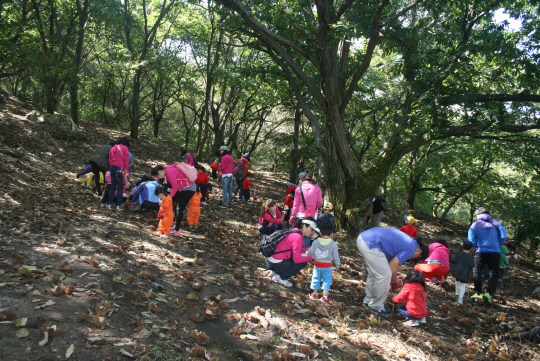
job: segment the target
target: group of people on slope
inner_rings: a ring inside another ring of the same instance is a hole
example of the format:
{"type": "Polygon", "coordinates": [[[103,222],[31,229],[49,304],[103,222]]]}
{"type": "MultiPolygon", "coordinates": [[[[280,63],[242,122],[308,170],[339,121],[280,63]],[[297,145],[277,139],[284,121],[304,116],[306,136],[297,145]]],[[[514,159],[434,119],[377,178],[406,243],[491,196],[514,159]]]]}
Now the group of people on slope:
{"type": "MultiPolygon", "coordinates": [[[[441,285],[446,283],[451,269],[456,281],[457,303],[463,303],[465,286],[469,281],[472,269],[475,293],[470,298],[482,298],[491,303],[500,278],[501,249],[505,250],[506,231],[500,223],[492,218],[483,207],[476,209],[477,221],[470,227],[468,238],[462,245],[462,249],[451,258],[447,242],[441,239],[428,245],[423,244],[414,226],[414,216],[405,216],[405,226],[400,230],[387,227],[373,227],[359,234],[356,240],[356,246],[366,265],[368,275],[362,305],[380,316],[388,317],[392,314],[384,307],[390,290],[401,290],[391,301],[405,304],[398,311],[407,318],[406,325],[417,326],[426,321],[427,310],[426,281],[441,285]],[[402,280],[398,278],[399,266],[410,260],[423,260],[402,280]],[[482,292],[482,273],[487,264],[490,273],[487,292],[482,292]],[[470,253],[474,248],[476,252],[474,258],[470,253]]],[[[318,291],[322,284],[323,293],[322,302],[330,305],[329,293],[332,276],[332,267],[339,269],[340,265],[337,243],[332,238],[334,224],[330,221],[317,221],[318,211],[322,203],[322,195],[308,174],[301,172],[298,186],[294,191],[294,197],[289,198],[290,190],[288,185],[288,202],[293,201],[290,218],[292,229],[287,232],[282,230],[285,217],[279,210],[274,200],[269,200],[263,204],[259,221],[260,233],[271,236],[261,241],[259,248],[265,257],[272,280],[288,287],[292,286],[288,279],[294,276],[313,261],[313,271],[310,297],[318,299],[318,291]],[[309,198],[301,192],[309,189],[309,198]],[[268,247],[274,251],[268,253],[268,247]]]]}

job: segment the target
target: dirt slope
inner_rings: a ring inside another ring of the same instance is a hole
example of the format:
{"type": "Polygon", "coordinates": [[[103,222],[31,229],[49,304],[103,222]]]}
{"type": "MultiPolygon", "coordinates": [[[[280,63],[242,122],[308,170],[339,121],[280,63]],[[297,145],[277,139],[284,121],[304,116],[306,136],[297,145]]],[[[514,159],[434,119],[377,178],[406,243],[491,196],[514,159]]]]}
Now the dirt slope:
{"type": "MultiPolygon", "coordinates": [[[[365,267],[355,248],[353,240],[337,235],[343,267],[335,276],[331,291],[335,306],[330,309],[307,298],[311,276],[309,267],[293,280],[295,287],[286,289],[270,281],[256,247],[259,237],[255,224],[261,201],[268,198],[283,200],[286,175],[256,172],[253,180],[260,198],[244,206],[237,204],[226,211],[217,208],[220,192],[215,190],[207,207],[202,208],[201,227],[195,230],[184,229],[184,238],[169,242],[156,238],[155,214],[105,211],[99,207],[99,199],[75,181],[75,175],[95,149],[122,133],[83,122],[84,132],[75,132],[45,124],[35,124],[25,118],[32,106],[12,98],[0,113],[0,321],[0,355],[2,360],[63,360],[73,348],[70,360],[174,360],[200,358],[225,360],[298,359],[311,351],[310,358],[353,361],[361,353],[374,360],[416,359],[450,360],[498,358],[527,360],[540,359],[536,348],[510,340],[505,335],[510,328],[538,323],[540,309],[537,296],[530,295],[538,285],[538,265],[522,259],[512,265],[493,306],[469,302],[462,306],[455,304],[452,285],[447,289],[428,285],[428,324],[412,329],[402,328],[400,315],[395,313],[388,323],[369,321],[371,316],[359,307],[364,293],[365,267]],[[44,332],[46,328],[51,336],[43,346],[44,332]]],[[[174,162],[174,149],[146,141],[134,142],[130,150],[135,156],[134,175],[136,180],[154,165],[174,162]]],[[[466,227],[451,224],[443,228],[421,215],[416,215],[420,232],[431,237],[445,236],[451,241],[466,238],[466,227]]],[[[401,213],[395,209],[384,221],[386,226],[401,226],[401,213]]],[[[407,264],[402,270],[404,276],[411,266],[407,264]]]]}

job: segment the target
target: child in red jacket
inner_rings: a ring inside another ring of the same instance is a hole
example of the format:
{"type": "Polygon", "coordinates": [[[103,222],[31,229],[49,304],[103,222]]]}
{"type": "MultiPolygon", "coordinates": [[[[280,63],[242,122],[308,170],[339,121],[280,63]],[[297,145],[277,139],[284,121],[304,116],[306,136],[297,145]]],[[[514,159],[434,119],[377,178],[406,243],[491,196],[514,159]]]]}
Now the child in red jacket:
{"type": "Polygon", "coordinates": [[[212,172],[212,177],[214,181],[219,178],[217,172],[219,168],[220,164],[218,159],[217,158],[211,166],[212,172]]]}
{"type": "Polygon", "coordinates": [[[254,186],[253,185],[253,184],[250,180],[250,173],[247,173],[243,181],[242,182],[242,190],[244,198],[243,203],[247,203],[250,198],[250,187],[254,186]]]}
{"type": "Polygon", "coordinates": [[[401,231],[407,234],[412,238],[414,238],[418,235],[417,230],[415,226],[413,226],[415,219],[413,216],[404,216],[405,221],[405,225],[399,229],[401,231]]]}
{"type": "MultiPolygon", "coordinates": [[[[287,210],[292,209],[294,202],[294,198],[295,194],[296,186],[291,183],[288,183],[287,186],[286,191],[287,195],[284,201],[284,210],[287,210]]],[[[291,212],[287,212],[284,221],[285,227],[287,228],[289,227],[290,213],[291,212]]]]}
{"type": "Polygon", "coordinates": [[[198,170],[197,177],[195,181],[196,185],[196,190],[201,193],[202,197],[201,202],[202,205],[207,205],[206,200],[207,190],[206,192],[207,186],[208,182],[209,184],[209,179],[207,175],[203,166],[199,165],[197,168],[198,170]]]}
{"type": "Polygon", "coordinates": [[[405,304],[399,310],[402,315],[408,319],[403,324],[407,326],[419,326],[419,323],[425,323],[428,312],[426,305],[427,299],[425,292],[425,278],[421,271],[412,270],[405,279],[403,288],[399,294],[392,298],[392,302],[397,303],[403,302],[405,304]]]}

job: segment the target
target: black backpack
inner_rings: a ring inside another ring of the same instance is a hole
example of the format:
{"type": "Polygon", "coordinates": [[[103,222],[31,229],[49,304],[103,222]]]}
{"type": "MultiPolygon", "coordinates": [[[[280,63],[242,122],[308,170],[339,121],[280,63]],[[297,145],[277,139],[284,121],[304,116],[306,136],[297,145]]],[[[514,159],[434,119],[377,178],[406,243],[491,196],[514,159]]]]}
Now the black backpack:
{"type": "MultiPolygon", "coordinates": [[[[381,196],[376,196],[376,202],[377,200],[379,204],[378,204],[382,211],[387,211],[388,209],[388,207],[387,202],[385,198],[381,196]]],[[[376,206],[375,208],[377,208],[376,206]]]]}
{"type": "Polygon", "coordinates": [[[259,251],[263,256],[268,258],[275,254],[287,252],[293,250],[291,249],[285,250],[277,252],[275,250],[278,244],[288,235],[292,233],[296,233],[302,235],[304,235],[301,232],[292,230],[280,230],[273,233],[272,235],[268,236],[259,242],[258,247],[259,251]]]}

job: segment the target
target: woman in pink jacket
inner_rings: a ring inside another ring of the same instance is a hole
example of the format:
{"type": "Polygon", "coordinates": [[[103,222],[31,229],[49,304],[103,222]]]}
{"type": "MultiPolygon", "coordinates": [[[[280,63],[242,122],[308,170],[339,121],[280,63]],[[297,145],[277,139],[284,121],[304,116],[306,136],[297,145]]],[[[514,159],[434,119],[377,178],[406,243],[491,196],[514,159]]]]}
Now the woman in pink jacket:
{"type": "Polygon", "coordinates": [[[160,184],[163,184],[170,193],[169,194],[173,199],[174,223],[174,230],[171,231],[171,236],[178,237],[182,236],[180,228],[185,208],[196,191],[196,184],[188,179],[188,178],[178,167],[179,163],[175,163],[164,168],[159,165],[151,169],[151,175],[156,178],[160,184]]]}
{"type": "Polygon", "coordinates": [[[422,272],[427,281],[433,280],[433,281],[437,280],[437,283],[441,284],[445,282],[449,272],[450,254],[446,241],[442,240],[438,240],[429,246],[429,254],[425,264],[419,264],[414,267],[414,269],[422,272]]]}
{"type": "MultiPolygon", "coordinates": [[[[289,224],[294,224],[298,220],[309,217],[313,217],[316,221],[318,210],[322,205],[323,199],[321,189],[313,183],[311,174],[307,174],[306,172],[302,172],[298,175],[300,186],[296,187],[293,206],[291,210],[289,224]]],[[[305,238],[304,248],[305,247],[309,248],[311,244],[311,239],[305,238]]]]}
{"type": "Polygon", "coordinates": [[[274,254],[266,259],[267,266],[271,272],[271,276],[273,281],[281,284],[287,287],[292,287],[292,284],[287,279],[295,275],[307,265],[307,262],[312,262],[312,257],[306,255],[308,248],[302,248],[304,237],[310,237],[315,234],[320,232],[313,217],[302,220],[299,228],[293,228],[287,236],[277,244],[274,254]]]}
{"type": "Polygon", "coordinates": [[[232,156],[228,154],[228,150],[227,146],[221,146],[219,149],[221,156],[221,164],[217,174],[221,175],[222,181],[223,196],[223,200],[222,205],[218,206],[221,208],[227,208],[227,204],[232,205],[233,196],[232,185],[233,174],[232,173],[234,162],[232,156]]]}
{"type": "Polygon", "coordinates": [[[259,232],[264,235],[272,235],[275,231],[283,229],[283,223],[287,210],[282,215],[278,208],[276,201],[269,198],[267,201],[263,203],[259,220],[259,232]]]}
{"type": "Polygon", "coordinates": [[[117,209],[121,210],[123,190],[123,185],[124,177],[129,177],[129,147],[130,143],[129,139],[125,137],[121,137],[111,149],[109,152],[109,161],[111,181],[111,186],[109,190],[109,195],[107,208],[110,209],[113,207],[115,190],[117,193],[117,209]]]}

